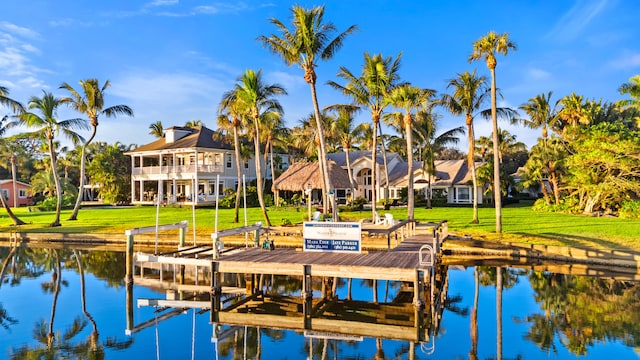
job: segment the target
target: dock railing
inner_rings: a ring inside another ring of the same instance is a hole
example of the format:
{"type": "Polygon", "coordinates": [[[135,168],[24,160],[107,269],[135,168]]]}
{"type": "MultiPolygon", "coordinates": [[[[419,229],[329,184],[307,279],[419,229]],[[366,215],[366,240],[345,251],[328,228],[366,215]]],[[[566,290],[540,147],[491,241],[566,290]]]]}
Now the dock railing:
{"type": "MultiPolygon", "coordinates": [[[[211,234],[213,245],[214,252],[213,253],[213,258],[217,259],[220,253],[224,249],[224,244],[221,239],[225,237],[253,232],[254,232],[254,243],[256,247],[260,247],[260,234],[262,227],[262,222],[258,222],[253,225],[246,226],[218,231],[211,234]]],[[[246,240],[245,246],[248,247],[248,240],[246,240]]]]}
{"type": "Polygon", "coordinates": [[[386,235],[387,240],[388,250],[392,249],[391,248],[391,235],[395,233],[396,247],[398,244],[398,236],[400,236],[400,241],[403,241],[405,238],[410,237],[415,235],[415,220],[404,220],[396,223],[388,227],[380,228],[363,228],[363,232],[366,232],[370,235],[386,235]]]}

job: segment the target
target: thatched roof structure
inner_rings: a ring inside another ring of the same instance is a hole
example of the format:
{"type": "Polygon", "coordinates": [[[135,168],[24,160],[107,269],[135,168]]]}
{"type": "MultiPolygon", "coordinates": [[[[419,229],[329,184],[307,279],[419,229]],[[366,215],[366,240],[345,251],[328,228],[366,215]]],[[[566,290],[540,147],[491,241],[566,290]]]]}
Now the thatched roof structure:
{"type": "MultiPolygon", "coordinates": [[[[304,191],[309,184],[314,189],[322,189],[322,180],[317,162],[299,162],[293,164],[273,182],[272,191],[304,191]]],[[[331,178],[334,189],[348,189],[351,187],[347,171],[339,166],[334,161],[329,161],[329,175],[331,178]]]]}

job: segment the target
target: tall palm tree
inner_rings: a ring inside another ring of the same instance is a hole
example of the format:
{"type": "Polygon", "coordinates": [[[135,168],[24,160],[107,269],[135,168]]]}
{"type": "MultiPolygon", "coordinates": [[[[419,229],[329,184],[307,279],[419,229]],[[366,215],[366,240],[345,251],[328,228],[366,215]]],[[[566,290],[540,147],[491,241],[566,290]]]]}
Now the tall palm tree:
{"type": "Polygon", "coordinates": [[[266,168],[264,169],[263,187],[266,185],[267,170],[271,170],[271,175],[272,183],[275,178],[274,158],[273,153],[274,141],[276,146],[283,145],[279,141],[280,135],[284,130],[284,121],[280,112],[265,112],[261,117],[260,121],[262,141],[265,145],[264,160],[265,165],[269,164],[270,169],[266,168]]]}
{"type": "Polygon", "coordinates": [[[408,195],[407,199],[408,213],[408,220],[414,220],[414,173],[412,129],[414,116],[413,112],[425,105],[427,101],[435,95],[435,90],[423,89],[407,84],[405,84],[392,89],[385,101],[389,104],[404,111],[404,122],[407,147],[408,179],[408,195]]]}
{"type": "MultiPolygon", "coordinates": [[[[510,41],[508,33],[499,34],[491,30],[490,32],[473,43],[473,53],[469,56],[469,61],[484,59],[491,73],[492,80],[491,83],[491,113],[493,129],[494,153],[494,189],[500,189],[500,177],[498,153],[498,138],[497,109],[496,92],[496,80],[495,69],[497,65],[496,53],[500,53],[506,56],[510,50],[516,50],[516,44],[510,41]]],[[[502,233],[502,214],[501,193],[494,190],[496,219],[496,233],[502,233]]]]}
{"type": "MultiPolygon", "coordinates": [[[[385,99],[389,96],[391,89],[398,85],[399,79],[398,73],[400,65],[401,53],[394,59],[377,54],[373,56],[365,52],[364,57],[364,61],[360,76],[356,76],[345,67],[341,67],[337,75],[346,81],[346,85],[341,85],[333,81],[327,83],[352,99],[353,104],[368,108],[373,122],[371,142],[372,158],[371,164],[372,168],[371,174],[372,178],[372,217],[375,218],[376,214],[375,204],[377,197],[376,193],[377,185],[376,175],[378,130],[380,129],[380,120],[387,103],[385,99]]],[[[385,204],[387,201],[388,191],[385,190],[385,204]]],[[[388,189],[388,179],[386,179],[386,187],[388,189]]],[[[385,174],[388,174],[388,169],[385,168],[385,174]]]]}
{"type": "Polygon", "coordinates": [[[239,222],[239,209],[242,186],[242,178],[240,134],[245,126],[244,120],[245,112],[242,102],[237,98],[235,89],[224,93],[221,101],[218,107],[218,126],[223,129],[232,128],[234,140],[234,147],[236,166],[237,184],[235,204],[234,219],[235,224],[239,222]]]}
{"type": "Polygon", "coordinates": [[[116,105],[105,108],[104,99],[106,89],[110,87],[110,81],[107,79],[101,87],[98,79],[92,78],[79,81],[82,93],[78,92],[66,82],[59,87],[66,90],[70,93],[70,97],[61,98],[59,102],[67,104],[76,111],[88,117],[92,130],[90,137],[83,144],[81,150],[81,159],[79,185],[78,196],[71,215],[67,220],[77,220],[77,216],[80,208],[85,182],[85,148],[92,142],[95,137],[99,123],[99,116],[103,115],[109,118],[121,115],[133,116],[133,112],[131,108],[126,105],[116,105]]]}
{"type": "Polygon", "coordinates": [[[431,112],[432,108],[428,108],[417,112],[413,127],[413,136],[416,148],[420,149],[419,157],[422,162],[423,171],[428,175],[427,204],[427,208],[431,208],[431,178],[436,176],[435,160],[438,153],[448,145],[457,144],[459,140],[458,136],[464,134],[464,127],[459,127],[448,130],[436,136],[437,126],[437,116],[431,112]]]}
{"type": "MultiPolygon", "coordinates": [[[[319,166],[323,181],[323,198],[327,200],[329,191],[332,191],[332,183],[328,173],[328,163],[326,153],[324,127],[321,119],[316,90],[316,84],[317,76],[315,70],[318,57],[323,60],[331,59],[342,46],[345,38],[358,29],[354,24],[332,39],[331,37],[338,30],[332,22],[324,22],[324,5],[308,9],[295,4],[291,9],[293,17],[291,30],[280,20],[273,18],[269,21],[278,28],[280,35],[261,36],[257,39],[273,53],[281,57],[288,66],[295,64],[299,65],[304,71],[304,79],[310,86],[316,124],[320,143],[319,154],[319,166]]],[[[334,196],[333,198],[333,212],[337,211],[334,196]]],[[[329,206],[324,206],[325,213],[328,213],[329,206]]],[[[328,200],[323,203],[328,205],[328,200]]]]}
{"type": "Polygon", "coordinates": [[[263,187],[262,183],[260,147],[260,116],[266,112],[276,112],[283,113],[282,107],[278,100],[273,97],[279,95],[286,95],[287,93],[283,87],[277,84],[266,84],[262,77],[261,69],[257,73],[253,70],[246,70],[238,79],[235,88],[236,95],[238,99],[246,108],[249,115],[252,119],[254,128],[253,132],[257,183],[257,192],[258,198],[263,214],[267,226],[271,226],[264,201],[263,187]]]}
{"type": "Polygon", "coordinates": [[[551,107],[550,99],[553,91],[550,91],[546,94],[542,93],[530,98],[528,102],[520,106],[519,109],[523,110],[529,117],[529,119],[519,119],[525,126],[533,129],[540,128],[542,129],[542,139],[546,140],[548,136],[548,130],[554,127],[555,123],[558,119],[558,113],[557,108],[560,101],[556,101],[555,105],[551,107]]]}
{"type": "Polygon", "coordinates": [[[565,96],[559,100],[561,107],[558,113],[558,121],[556,124],[555,128],[565,137],[569,136],[568,130],[576,129],[579,125],[588,123],[588,119],[584,97],[573,92],[572,94],[565,96]]]}
{"type": "Polygon", "coordinates": [[[73,129],[88,129],[86,120],[78,118],[60,121],[56,119],[58,107],[62,104],[61,99],[54,96],[53,94],[43,91],[43,96],[40,98],[34,96],[29,100],[28,111],[18,115],[19,122],[29,128],[35,128],[35,133],[47,141],[48,148],[51,164],[51,169],[55,184],[57,201],[55,218],[49,226],[53,227],[60,226],[60,216],[62,204],[62,191],[56,165],[57,155],[55,150],[54,141],[57,133],[61,132],[67,137],[73,140],[74,142],[83,141],[82,137],[73,131],[73,129]],[[40,114],[33,113],[31,110],[37,110],[40,114]]]}
{"type": "Polygon", "coordinates": [[[163,125],[161,121],[156,121],[156,122],[149,125],[149,130],[150,128],[149,134],[154,136],[159,139],[164,137],[164,130],[163,125]]]}
{"type": "Polygon", "coordinates": [[[337,112],[336,116],[332,124],[332,131],[339,140],[341,144],[342,149],[345,153],[347,170],[351,188],[351,198],[352,202],[355,192],[355,183],[351,166],[350,152],[357,138],[361,136],[364,131],[364,127],[363,124],[356,125],[354,116],[360,109],[359,107],[351,105],[338,105],[328,108],[337,112]]]}
{"type": "Polygon", "coordinates": [[[478,113],[485,118],[490,116],[490,110],[488,115],[486,110],[482,109],[483,105],[491,94],[490,90],[486,84],[487,80],[485,76],[477,76],[475,69],[472,73],[466,72],[458,74],[457,78],[450,79],[446,89],[452,89],[452,95],[446,94],[442,95],[442,104],[454,115],[464,115],[467,129],[468,140],[469,144],[467,158],[468,166],[471,172],[473,188],[473,215],[472,224],[479,224],[478,207],[478,191],[474,152],[475,146],[474,123],[473,125],[474,116],[478,113]]]}
{"type": "MultiPolygon", "coordinates": [[[[18,114],[24,111],[23,105],[19,102],[9,97],[9,89],[0,85],[0,106],[6,106],[12,109],[13,112],[18,114]]],[[[14,225],[21,225],[26,224],[16,216],[12,211],[2,195],[0,193],[0,200],[1,204],[6,211],[9,217],[12,221],[14,225]]],[[[9,126],[10,127],[14,124],[9,121],[9,116],[4,116],[0,121],[0,140],[9,126]]],[[[14,199],[17,199],[15,181],[15,173],[13,169],[15,159],[12,155],[11,159],[14,187],[14,199]]]]}

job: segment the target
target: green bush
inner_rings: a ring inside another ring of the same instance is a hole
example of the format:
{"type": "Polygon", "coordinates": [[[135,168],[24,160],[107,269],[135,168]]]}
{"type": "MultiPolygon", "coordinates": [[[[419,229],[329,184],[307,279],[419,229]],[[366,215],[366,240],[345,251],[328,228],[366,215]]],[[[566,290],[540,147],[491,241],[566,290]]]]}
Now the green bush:
{"type": "Polygon", "coordinates": [[[621,206],[619,212],[619,217],[627,219],[640,219],[640,201],[624,201],[621,206]]]}
{"type": "MultiPolygon", "coordinates": [[[[50,197],[45,199],[41,202],[36,205],[37,208],[42,211],[55,211],[57,204],[57,197],[50,197]]],[[[76,195],[63,194],[62,199],[62,208],[65,209],[73,208],[76,199],[76,195]]]]}

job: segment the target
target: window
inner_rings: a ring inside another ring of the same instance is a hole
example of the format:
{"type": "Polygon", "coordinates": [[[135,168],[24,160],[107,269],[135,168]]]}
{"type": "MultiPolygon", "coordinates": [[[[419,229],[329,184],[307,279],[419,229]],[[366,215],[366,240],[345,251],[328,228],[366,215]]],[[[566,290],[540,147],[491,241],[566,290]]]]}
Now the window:
{"type": "Polygon", "coordinates": [[[246,169],[250,168],[249,167],[249,162],[248,161],[244,163],[245,170],[246,169]]]}
{"type": "Polygon", "coordinates": [[[457,194],[459,203],[460,202],[469,202],[470,200],[470,193],[469,188],[465,188],[457,188],[457,194]]]}
{"type": "Polygon", "coordinates": [[[231,154],[227,154],[226,163],[226,167],[228,168],[232,168],[232,159],[231,154]]]}
{"type": "Polygon", "coordinates": [[[222,166],[222,155],[220,154],[215,154],[214,161],[214,166],[218,167],[221,166],[222,166]]]}
{"type": "Polygon", "coordinates": [[[27,193],[25,189],[19,189],[19,198],[27,198],[27,193]]]}
{"type": "Polygon", "coordinates": [[[6,201],[7,200],[9,199],[9,190],[7,189],[2,189],[2,195],[6,201]]]}

